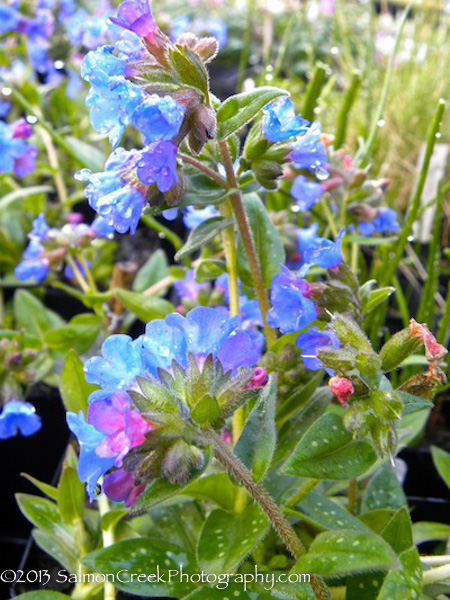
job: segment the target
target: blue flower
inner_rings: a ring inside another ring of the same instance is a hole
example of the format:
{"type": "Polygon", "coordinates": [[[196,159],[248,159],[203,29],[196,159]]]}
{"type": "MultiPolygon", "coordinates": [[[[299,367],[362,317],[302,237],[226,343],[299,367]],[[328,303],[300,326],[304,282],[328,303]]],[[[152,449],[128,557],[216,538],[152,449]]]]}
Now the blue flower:
{"type": "Polygon", "coordinates": [[[212,205],[208,205],[203,208],[197,209],[192,206],[188,206],[183,217],[183,222],[185,226],[189,229],[194,229],[203,222],[211,218],[215,217],[220,216],[220,212],[212,205]]]}
{"type": "Polygon", "coordinates": [[[156,184],[158,188],[161,192],[166,192],[179,182],[179,178],[177,172],[177,165],[176,160],[178,148],[170,142],[164,141],[159,141],[151,144],[143,150],[137,163],[137,175],[140,181],[146,184],[156,184]]]}
{"type": "Polygon", "coordinates": [[[78,465],[78,474],[81,481],[87,484],[87,489],[91,502],[95,497],[95,489],[99,478],[107,472],[115,464],[115,457],[101,457],[96,452],[97,446],[107,437],[102,433],[98,431],[91,425],[87,423],[81,410],[78,415],[69,411],[66,417],[69,428],[77,437],[80,447],[80,453],[78,465]]]}
{"type": "Polygon", "coordinates": [[[188,353],[192,354],[200,366],[208,355],[212,355],[214,360],[219,360],[225,370],[235,371],[239,367],[251,367],[258,361],[259,353],[247,332],[237,330],[240,320],[238,316],[230,317],[228,310],[223,307],[212,308],[206,307],[197,307],[192,310],[184,317],[177,313],[173,313],[167,316],[164,321],[154,320],[147,325],[143,341],[145,367],[151,375],[158,376],[157,368],[168,369],[174,359],[182,368],[188,365],[188,353]]]}
{"type": "Polygon", "coordinates": [[[291,195],[295,198],[297,207],[300,212],[305,212],[313,206],[316,202],[324,193],[324,188],[322,184],[308,181],[302,174],[296,177],[291,188],[291,195]]]}
{"type": "Polygon", "coordinates": [[[137,107],[132,116],[132,125],[142,133],[146,144],[163,140],[168,141],[172,140],[179,132],[184,117],[185,111],[184,106],[175,101],[172,97],[168,96],[160,97],[156,93],[148,97],[137,107]]]}
{"type": "Polygon", "coordinates": [[[393,209],[386,207],[381,207],[378,211],[377,216],[372,221],[364,222],[359,222],[358,229],[361,234],[369,237],[375,233],[394,233],[398,231],[400,226],[397,221],[397,213],[393,209]]]}
{"type": "Polygon", "coordinates": [[[301,117],[301,115],[296,115],[293,102],[287,96],[273,101],[263,109],[262,130],[264,137],[270,142],[276,143],[285,141],[298,134],[305,131],[309,122],[301,117]]]}
{"type": "Polygon", "coordinates": [[[110,20],[114,23],[133,32],[141,37],[151,36],[157,27],[152,15],[148,0],[124,0],[119,6],[116,17],[111,17],[110,20]]]}
{"type": "Polygon", "coordinates": [[[46,258],[42,257],[45,251],[38,239],[31,238],[31,239],[27,247],[22,256],[22,261],[15,267],[14,271],[17,278],[23,281],[33,278],[36,281],[40,281],[45,278],[49,270],[49,264],[46,258]]]}
{"type": "Polygon", "coordinates": [[[115,47],[119,54],[118,55],[119,59],[126,62],[136,62],[142,60],[145,54],[145,48],[142,43],[140,38],[135,34],[128,30],[126,30],[121,33],[119,40],[115,43],[115,47]]]}
{"type": "Polygon", "coordinates": [[[162,215],[165,219],[169,221],[173,221],[177,219],[179,211],[178,207],[174,207],[176,208],[165,209],[167,210],[162,211],[162,215]]]}
{"type": "MultiPolygon", "coordinates": [[[[306,367],[311,370],[318,370],[324,367],[323,364],[317,356],[318,350],[329,345],[333,348],[339,348],[340,344],[338,338],[332,330],[326,329],[322,330],[315,326],[313,326],[308,331],[300,333],[296,340],[296,344],[301,351],[302,359],[306,367]]],[[[331,376],[334,372],[327,369],[327,371],[331,376]]]]}
{"type": "Polygon", "coordinates": [[[2,35],[16,29],[18,25],[18,14],[15,8],[11,6],[5,5],[0,5],[0,34],[2,35]]]}
{"type": "Polygon", "coordinates": [[[104,172],[94,173],[88,169],[83,169],[74,175],[76,179],[89,182],[85,190],[86,196],[91,207],[112,227],[121,234],[129,230],[133,234],[137,227],[145,201],[145,197],[139,190],[128,184],[121,176],[129,168],[133,165],[136,155],[133,151],[129,151],[119,148],[111,154],[106,164],[104,172]]]}
{"type": "Polygon", "coordinates": [[[33,220],[32,229],[29,235],[30,238],[35,238],[41,240],[45,240],[50,230],[50,228],[46,222],[45,217],[42,212],[37,218],[33,220]]]}
{"type": "Polygon", "coordinates": [[[40,430],[42,426],[41,419],[36,413],[34,406],[32,404],[14,399],[9,400],[11,401],[6,402],[0,415],[0,439],[4,440],[17,435],[19,433],[24,436],[30,436],[40,430]]]}
{"type": "Polygon", "coordinates": [[[103,46],[88,54],[83,61],[81,71],[82,78],[90,82],[91,88],[86,100],[86,105],[91,107],[90,117],[92,126],[100,133],[108,134],[110,142],[114,147],[118,145],[126,127],[130,123],[133,112],[144,99],[144,93],[140,87],[125,79],[126,63],[112,54],[114,48],[110,46],[103,46]]]}
{"type": "Polygon", "coordinates": [[[208,285],[206,282],[202,283],[198,283],[196,279],[194,270],[188,270],[185,275],[184,279],[181,279],[174,282],[174,287],[177,293],[180,298],[185,299],[195,300],[198,296],[201,291],[208,289],[208,285]]]}
{"type": "Polygon", "coordinates": [[[271,300],[273,308],[268,312],[267,319],[268,324],[279,329],[283,333],[288,333],[300,330],[313,322],[317,317],[317,310],[313,302],[307,297],[309,290],[309,283],[299,275],[282,266],[282,271],[273,277],[271,289],[271,300]]]}
{"type": "Polygon", "coordinates": [[[335,242],[322,238],[317,238],[314,245],[309,246],[304,253],[304,262],[310,265],[320,267],[327,269],[337,267],[344,259],[342,251],[342,239],[344,235],[344,229],[342,229],[336,238],[335,242]]]}
{"type": "Polygon", "coordinates": [[[313,223],[309,228],[299,228],[297,231],[297,253],[291,256],[289,260],[288,267],[294,270],[298,269],[305,264],[304,255],[307,248],[315,246],[318,237],[317,232],[319,226],[318,223],[313,223]]]}
{"type": "Polygon", "coordinates": [[[95,218],[90,227],[91,232],[97,237],[101,237],[112,238],[115,230],[113,226],[109,224],[107,220],[102,217],[95,218]]]}
{"type": "Polygon", "coordinates": [[[303,137],[293,144],[291,151],[291,157],[295,167],[301,169],[322,170],[327,163],[327,157],[324,145],[320,140],[321,132],[321,124],[315,121],[307,131],[303,137]]]}

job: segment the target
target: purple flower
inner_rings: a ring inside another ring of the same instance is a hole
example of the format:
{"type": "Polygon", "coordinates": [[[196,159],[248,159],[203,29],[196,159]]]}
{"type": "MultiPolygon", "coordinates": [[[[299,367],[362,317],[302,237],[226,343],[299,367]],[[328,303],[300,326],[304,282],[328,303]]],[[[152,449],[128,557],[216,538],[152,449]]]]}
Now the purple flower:
{"type": "Polygon", "coordinates": [[[8,173],[13,171],[18,177],[22,177],[34,170],[36,164],[37,148],[30,146],[23,140],[14,136],[12,127],[0,120],[0,154],[1,158],[0,169],[0,173],[8,173]]]}
{"type": "MultiPolygon", "coordinates": [[[[318,349],[328,346],[339,349],[340,345],[338,338],[332,330],[326,329],[322,330],[315,326],[313,326],[308,331],[300,333],[296,340],[296,345],[301,349],[302,359],[306,367],[311,370],[318,370],[324,367],[323,364],[317,356],[318,349]]],[[[331,376],[334,372],[327,369],[327,371],[331,376]]]]}
{"type": "Polygon", "coordinates": [[[107,496],[114,502],[124,502],[126,507],[132,506],[137,498],[145,489],[145,484],[137,485],[139,486],[134,485],[134,478],[132,474],[122,469],[118,469],[108,474],[104,479],[104,490],[107,496]]]}
{"type": "Polygon", "coordinates": [[[291,195],[295,198],[297,207],[300,212],[305,212],[310,209],[323,194],[324,192],[324,188],[322,184],[308,181],[303,175],[299,175],[295,179],[291,189],[291,195]]]}
{"type": "Polygon", "coordinates": [[[175,281],[174,286],[177,293],[180,298],[185,299],[195,300],[198,296],[201,291],[207,290],[209,286],[206,282],[202,283],[198,283],[196,279],[194,270],[188,270],[185,275],[184,279],[182,279],[175,281]]]}
{"type": "Polygon", "coordinates": [[[146,144],[163,140],[168,141],[172,140],[179,132],[184,117],[185,111],[184,106],[175,101],[172,97],[168,96],[161,97],[156,94],[153,94],[145,99],[136,109],[132,116],[132,123],[135,128],[142,132],[146,144]]]}
{"type": "Polygon", "coordinates": [[[301,115],[296,115],[294,104],[286,95],[284,98],[274,100],[263,109],[262,128],[263,135],[268,141],[273,143],[285,141],[298,134],[305,131],[309,122],[301,117],[301,115]]]}
{"type": "Polygon", "coordinates": [[[124,28],[132,31],[141,37],[146,37],[151,36],[157,27],[152,15],[148,0],[124,0],[119,6],[116,17],[111,17],[110,20],[114,23],[124,28]]]}
{"type": "Polygon", "coordinates": [[[15,138],[26,138],[30,137],[33,133],[33,129],[29,123],[24,118],[20,118],[19,120],[12,124],[12,133],[15,138]]]}
{"type": "Polygon", "coordinates": [[[151,144],[143,150],[137,162],[137,174],[140,181],[146,184],[156,184],[158,188],[161,192],[166,192],[179,182],[176,159],[178,150],[177,146],[167,141],[159,141],[151,144]]]}
{"type": "Polygon", "coordinates": [[[2,411],[0,415],[0,439],[4,440],[15,436],[19,433],[24,436],[30,436],[40,430],[42,426],[41,420],[32,404],[14,399],[11,399],[3,405],[2,411]]]}
{"type": "Polygon", "coordinates": [[[317,238],[314,245],[309,246],[305,251],[304,256],[304,262],[312,266],[316,266],[328,269],[338,266],[344,259],[342,252],[342,239],[345,232],[342,228],[334,242],[330,240],[322,238],[317,238]]]}
{"type": "Polygon", "coordinates": [[[23,152],[19,157],[15,159],[14,168],[15,175],[19,177],[23,177],[29,174],[35,170],[36,166],[36,161],[38,154],[38,150],[36,147],[27,145],[23,152]]]}
{"type": "Polygon", "coordinates": [[[315,121],[306,132],[304,136],[299,139],[292,147],[291,152],[291,158],[296,168],[303,169],[318,170],[325,175],[321,178],[326,178],[327,174],[323,169],[327,163],[327,157],[324,145],[320,140],[321,132],[321,124],[315,121]]]}
{"type": "Polygon", "coordinates": [[[211,218],[215,217],[220,216],[219,210],[212,205],[208,205],[203,208],[197,209],[192,206],[188,206],[183,217],[183,221],[185,226],[189,229],[193,229],[199,225],[203,222],[211,218]]]}
{"type": "Polygon", "coordinates": [[[282,271],[273,277],[271,289],[271,300],[273,308],[268,312],[267,319],[268,324],[279,329],[283,333],[288,333],[300,330],[313,322],[317,317],[317,310],[313,302],[308,298],[309,286],[308,282],[299,275],[282,266],[282,271]]]}

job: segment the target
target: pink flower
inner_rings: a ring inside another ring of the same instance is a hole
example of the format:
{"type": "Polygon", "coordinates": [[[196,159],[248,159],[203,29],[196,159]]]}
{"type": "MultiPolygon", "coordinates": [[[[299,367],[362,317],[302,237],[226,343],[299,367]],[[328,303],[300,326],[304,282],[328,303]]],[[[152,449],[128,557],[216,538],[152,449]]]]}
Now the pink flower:
{"type": "Polygon", "coordinates": [[[418,323],[411,317],[409,327],[412,337],[416,337],[424,344],[425,348],[426,358],[431,362],[441,362],[443,358],[448,352],[445,347],[437,342],[435,338],[426,325],[418,323]]]}
{"type": "Polygon", "coordinates": [[[328,383],[332,394],[336,396],[341,404],[345,404],[350,396],[354,392],[354,388],[352,382],[344,377],[334,376],[330,378],[328,383]]]}
{"type": "Polygon", "coordinates": [[[153,428],[151,423],[137,412],[131,408],[131,403],[128,394],[120,389],[108,394],[101,393],[101,397],[90,404],[88,412],[88,422],[98,431],[106,435],[96,449],[96,454],[101,457],[109,457],[116,456],[116,466],[121,466],[123,459],[131,448],[138,446],[144,443],[146,439],[145,434],[153,428]]]}
{"type": "Polygon", "coordinates": [[[267,384],[269,377],[267,372],[264,368],[260,367],[256,367],[254,374],[252,378],[247,385],[247,389],[263,386],[267,384]]]}

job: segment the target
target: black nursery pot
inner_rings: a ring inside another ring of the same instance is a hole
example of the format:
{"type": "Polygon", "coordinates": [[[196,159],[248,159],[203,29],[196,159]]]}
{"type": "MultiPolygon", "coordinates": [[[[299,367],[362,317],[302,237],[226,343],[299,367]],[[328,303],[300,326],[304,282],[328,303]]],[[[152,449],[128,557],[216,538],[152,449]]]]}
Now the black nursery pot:
{"type": "Polygon", "coordinates": [[[450,524],[450,492],[436,470],[432,459],[431,450],[427,447],[418,447],[416,448],[405,448],[398,456],[407,463],[408,470],[404,485],[404,489],[407,496],[409,505],[412,509],[411,515],[413,522],[424,521],[440,522],[450,524]]]}
{"type": "MultiPolygon", "coordinates": [[[[17,436],[1,441],[2,459],[0,463],[0,479],[2,483],[2,509],[0,513],[0,556],[2,560],[2,569],[17,569],[27,544],[32,526],[19,510],[15,498],[15,493],[20,492],[40,495],[39,491],[20,474],[27,473],[38,479],[48,483],[53,481],[55,472],[59,469],[61,458],[67,445],[69,434],[65,422],[65,414],[59,394],[55,389],[42,385],[34,387],[27,399],[33,404],[42,420],[42,429],[34,435],[29,437],[17,436]]],[[[10,596],[5,593],[3,597],[10,596]]]]}

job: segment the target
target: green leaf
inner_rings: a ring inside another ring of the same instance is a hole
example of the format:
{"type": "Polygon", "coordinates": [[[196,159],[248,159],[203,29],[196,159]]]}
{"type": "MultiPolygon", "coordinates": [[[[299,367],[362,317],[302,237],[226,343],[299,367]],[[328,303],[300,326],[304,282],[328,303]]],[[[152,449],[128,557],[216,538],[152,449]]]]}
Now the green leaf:
{"type": "Polygon", "coordinates": [[[70,573],[76,573],[78,558],[76,554],[73,551],[74,542],[72,541],[71,545],[63,542],[60,538],[42,529],[34,529],[32,535],[37,545],[45,552],[51,556],[70,573]]]}
{"type": "Polygon", "coordinates": [[[73,412],[77,414],[81,410],[87,416],[88,396],[99,387],[86,382],[83,369],[83,365],[74,349],[67,353],[61,372],[61,377],[60,390],[64,405],[67,411],[73,412]]]}
{"type": "Polygon", "coordinates": [[[235,496],[237,488],[233,485],[227,473],[212,473],[200,478],[186,486],[179,494],[209,502],[213,502],[225,510],[232,511],[234,507],[235,496]]]}
{"type": "Polygon", "coordinates": [[[412,527],[414,542],[417,545],[424,542],[437,540],[442,541],[450,540],[450,525],[436,522],[415,522],[412,527]]]}
{"type": "Polygon", "coordinates": [[[147,597],[155,597],[168,596],[183,597],[195,588],[196,584],[180,580],[180,578],[174,575],[175,571],[179,572],[181,565],[185,574],[192,574],[197,572],[196,568],[195,557],[176,545],[160,539],[144,538],[123,541],[90,553],[83,557],[82,562],[95,572],[103,574],[117,574],[120,570],[123,575],[121,582],[116,577],[115,586],[127,593],[147,597]],[[131,574],[143,573],[145,581],[139,581],[136,576],[132,582],[126,573],[131,574]],[[159,568],[160,577],[166,581],[157,581],[158,568],[159,568]],[[172,579],[169,583],[169,571],[172,571],[172,579]]]}
{"type": "MultiPolygon", "coordinates": [[[[274,275],[280,271],[280,264],[285,262],[285,253],[284,246],[278,231],[270,219],[266,209],[257,193],[253,193],[244,196],[244,204],[253,236],[262,272],[264,284],[266,288],[270,287],[274,275]]],[[[244,284],[250,287],[254,285],[251,271],[248,264],[242,240],[240,237],[238,247],[238,272],[241,279],[244,284]]]]}
{"type": "Polygon", "coordinates": [[[217,112],[218,128],[218,139],[224,139],[241,129],[244,125],[256,117],[260,110],[271,101],[279,97],[288,95],[288,91],[275,87],[263,86],[251,91],[238,94],[230,97],[222,103],[217,112]]]}
{"type": "Polygon", "coordinates": [[[322,530],[351,529],[359,531],[369,531],[368,527],[339,504],[331,500],[325,496],[312,490],[302,501],[301,503],[295,506],[295,515],[300,517],[307,522],[322,530]]]}
{"type": "Polygon", "coordinates": [[[97,315],[89,314],[84,315],[78,315],[78,321],[73,320],[72,322],[60,328],[53,329],[45,333],[44,341],[51,349],[64,351],[73,348],[77,353],[81,354],[90,348],[95,341],[102,327],[102,321],[97,315]],[[82,316],[85,322],[82,322],[82,316]]]}
{"type": "Polygon", "coordinates": [[[25,333],[39,339],[43,344],[45,341],[45,335],[48,330],[53,328],[62,326],[65,322],[57,314],[50,310],[45,308],[41,301],[28,291],[24,290],[17,290],[14,296],[14,313],[16,325],[19,329],[23,329],[25,333]]]}
{"type": "Polygon", "coordinates": [[[433,462],[439,474],[444,481],[446,485],[450,488],[450,453],[446,452],[446,451],[435,446],[431,447],[433,462]]]}
{"type": "Polygon", "coordinates": [[[209,259],[203,259],[196,268],[195,272],[196,280],[199,282],[215,279],[227,271],[227,267],[225,262],[221,260],[209,259]]]}
{"type": "Polygon", "coordinates": [[[150,526],[145,532],[147,537],[159,538],[165,541],[167,540],[192,554],[195,554],[200,534],[205,518],[203,511],[199,504],[195,501],[191,501],[167,506],[162,506],[152,510],[150,515],[152,522],[150,526]]]}
{"type": "Polygon", "coordinates": [[[403,568],[399,571],[392,571],[388,573],[384,581],[379,594],[376,600],[415,600],[419,598],[422,590],[422,570],[418,552],[416,548],[412,548],[402,553],[399,558],[403,568]]]}
{"type": "Polygon", "coordinates": [[[168,275],[168,263],[166,255],[162,249],[159,249],[153,253],[143,266],[139,269],[133,282],[132,290],[136,292],[142,292],[163,279],[168,275]]]}
{"type": "Polygon", "coordinates": [[[183,494],[184,490],[190,486],[195,481],[199,478],[206,469],[210,459],[210,455],[207,451],[206,454],[203,468],[197,470],[188,482],[182,485],[172,484],[165,479],[157,480],[148,486],[144,492],[144,493],[139,496],[133,505],[130,514],[134,515],[143,513],[174,496],[179,494],[183,494]]]}
{"type": "Polygon", "coordinates": [[[234,218],[214,217],[201,223],[201,224],[191,231],[185,244],[175,255],[175,260],[180,260],[184,257],[194,252],[205,245],[212,240],[225,229],[234,224],[234,218]]]}
{"type": "Polygon", "coordinates": [[[376,461],[376,455],[371,445],[366,441],[354,441],[352,434],[345,429],[341,416],[330,413],[320,417],[304,435],[283,467],[283,472],[301,477],[310,477],[322,479],[335,479],[339,480],[357,477],[369,469],[376,461]]]}
{"type": "Polygon", "coordinates": [[[27,519],[37,527],[59,538],[70,548],[73,543],[72,530],[64,525],[62,521],[56,504],[47,499],[41,497],[28,494],[18,493],[16,497],[17,502],[21,511],[27,519]]]}
{"type": "Polygon", "coordinates": [[[368,531],[364,532],[343,529],[343,530],[325,532],[320,534],[315,538],[308,551],[296,564],[296,571],[324,576],[341,576],[347,574],[368,572],[366,571],[397,569],[399,565],[398,559],[389,544],[377,534],[368,531]]]}
{"type": "Polygon", "coordinates": [[[34,591],[23,594],[16,596],[17,599],[24,600],[67,600],[68,596],[57,592],[46,590],[37,590],[39,591],[34,591]]]}
{"type": "Polygon", "coordinates": [[[71,525],[78,519],[83,518],[85,503],[85,494],[84,485],[81,483],[76,470],[65,465],[58,485],[58,508],[62,519],[67,525],[71,525]]]}
{"type": "Polygon", "coordinates": [[[263,389],[256,403],[246,421],[240,436],[234,448],[234,452],[247,468],[251,470],[256,481],[262,480],[269,469],[275,449],[276,443],[275,413],[277,398],[277,383],[275,375],[271,375],[269,381],[263,389]]]}
{"type": "MultiPolygon", "coordinates": [[[[224,583],[220,584],[216,587],[203,586],[186,596],[183,600],[223,600],[225,596],[234,600],[255,600],[254,595],[244,590],[243,583],[234,583],[230,577],[230,582],[226,584],[226,588],[221,587],[224,583]]],[[[259,600],[259,594],[256,600],[259,600]]]]}
{"type": "Polygon", "coordinates": [[[102,515],[101,520],[101,526],[102,530],[107,530],[114,527],[121,519],[124,515],[128,514],[128,509],[123,509],[119,508],[117,509],[113,509],[102,515]]]}
{"type": "Polygon", "coordinates": [[[396,513],[389,522],[383,529],[381,533],[382,537],[388,542],[396,553],[400,554],[413,546],[413,541],[412,526],[408,511],[406,507],[401,507],[396,513]]]}
{"type": "Polygon", "coordinates": [[[28,474],[22,473],[21,475],[32,483],[41,491],[52,499],[57,501],[58,495],[58,489],[55,487],[46,483],[42,482],[28,474]]]}
{"type": "Polygon", "coordinates": [[[274,459],[274,463],[278,462],[282,459],[292,450],[295,445],[297,440],[302,437],[312,424],[326,411],[332,396],[329,386],[319,387],[294,416],[287,420],[278,432],[278,443],[274,459]]]}
{"type": "Polygon", "coordinates": [[[367,315],[370,312],[382,303],[386,301],[389,297],[395,290],[395,287],[385,287],[374,290],[369,293],[367,298],[362,302],[362,312],[367,315]]]}
{"type": "Polygon", "coordinates": [[[395,392],[398,397],[402,400],[403,404],[402,416],[415,412],[426,409],[430,409],[434,406],[433,402],[419,396],[396,390],[395,392]]]}
{"type": "Polygon", "coordinates": [[[105,156],[103,152],[97,148],[77,138],[68,135],[67,139],[81,163],[85,165],[94,172],[103,171],[105,160],[105,156]]]}
{"type": "Polygon", "coordinates": [[[403,490],[397,478],[395,471],[389,463],[377,472],[372,479],[364,492],[362,501],[361,512],[371,511],[370,510],[386,508],[399,509],[408,503],[403,490]]]}
{"type": "Polygon", "coordinates": [[[269,527],[269,520],[257,504],[250,504],[239,516],[218,509],[212,512],[206,520],[201,533],[198,545],[198,560],[200,568],[209,573],[227,573],[233,571],[257,545],[265,535],[269,527]]]}
{"type": "Polygon", "coordinates": [[[43,194],[47,194],[52,193],[55,191],[53,187],[46,185],[39,186],[22,187],[9,193],[4,196],[0,198],[0,211],[4,211],[8,206],[12,204],[18,200],[28,199],[31,197],[43,194]]]}
{"type": "Polygon", "coordinates": [[[384,528],[391,520],[397,511],[394,509],[376,509],[360,514],[358,517],[358,519],[376,533],[380,533],[384,528]]]}
{"type": "Polygon", "coordinates": [[[182,83],[195,87],[199,90],[206,96],[208,95],[208,74],[204,65],[198,56],[188,48],[184,46],[175,46],[177,48],[169,47],[169,57],[174,68],[182,83]]]}
{"type": "Polygon", "coordinates": [[[116,289],[115,293],[127,308],[140,319],[146,323],[154,319],[162,319],[174,310],[173,305],[169,302],[156,296],[144,294],[123,289],[116,289]]]}
{"type": "Polygon", "coordinates": [[[210,425],[220,416],[220,409],[216,397],[206,394],[201,397],[192,409],[191,414],[192,419],[197,423],[202,426],[210,425]]]}

